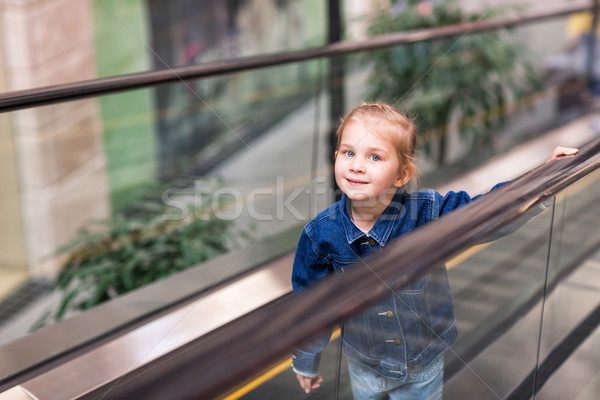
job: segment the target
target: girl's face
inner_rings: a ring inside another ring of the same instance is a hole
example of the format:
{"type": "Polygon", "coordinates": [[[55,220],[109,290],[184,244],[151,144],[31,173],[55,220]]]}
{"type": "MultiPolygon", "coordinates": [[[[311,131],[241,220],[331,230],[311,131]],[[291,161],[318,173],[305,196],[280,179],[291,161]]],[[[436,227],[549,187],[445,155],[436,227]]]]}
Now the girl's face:
{"type": "Polygon", "coordinates": [[[335,166],[335,178],[338,186],[352,201],[377,200],[391,200],[397,188],[403,186],[411,177],[400,173],[400,162],[396,150],[390,140],[383,138],[369,130],[363,123],[356,121],[351,121],[344,128],[339,148],[336,153],[335,166]]]}

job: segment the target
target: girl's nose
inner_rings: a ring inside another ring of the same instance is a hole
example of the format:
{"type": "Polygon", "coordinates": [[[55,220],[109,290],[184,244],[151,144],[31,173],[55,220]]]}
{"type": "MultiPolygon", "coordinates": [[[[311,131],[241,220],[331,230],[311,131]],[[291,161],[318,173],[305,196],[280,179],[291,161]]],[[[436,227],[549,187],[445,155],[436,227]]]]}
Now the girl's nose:
{"type": "Polygon", "coordinates": [[[355,172],[364,172],[364,164],[362,160],[358,157],[354,157],[356,158],[353,158],[351,163],[350,165],[350,169],[355,172]]]}

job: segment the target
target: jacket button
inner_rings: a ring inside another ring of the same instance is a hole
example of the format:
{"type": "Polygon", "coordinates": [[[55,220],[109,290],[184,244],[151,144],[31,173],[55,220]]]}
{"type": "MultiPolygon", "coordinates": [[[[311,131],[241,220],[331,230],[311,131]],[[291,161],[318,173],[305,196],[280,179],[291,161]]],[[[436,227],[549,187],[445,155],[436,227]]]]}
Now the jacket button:
{"type": "Polygon", "coordinates": [[[399,339],[394,339],[394,344],[398,345],[401,344],[401,340],[399,339]]]}
{"type": "Polygon", "coordinates": [[[370,239],[368,242],[370,246],[375,246],[376,243],[374,239],[370,239]]]}
{"type": "Polygon", "coordinates": [[[385,315],[386,315],[386,317],[390,318],[394,316],[392,315],[394,315],[392,311],[387,311],[385,315]]]}

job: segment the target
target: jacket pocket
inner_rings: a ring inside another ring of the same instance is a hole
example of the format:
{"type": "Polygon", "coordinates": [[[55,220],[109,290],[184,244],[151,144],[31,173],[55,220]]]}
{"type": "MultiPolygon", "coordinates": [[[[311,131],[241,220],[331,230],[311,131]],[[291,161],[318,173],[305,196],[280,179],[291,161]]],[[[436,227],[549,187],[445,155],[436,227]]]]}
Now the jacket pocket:
{"type": "Polygon", "coordinates": [[[335,258],[331,261],[334,267],[335,272],[344,272],[345,269],[353,265],[361,262],[360,259],[353,258],[349,259],[343,259],[335,258]]]}
{"type": "Polygon", "coordinates": [[[407,294],[420,294],[424,292],[428,279],[429,275],[428,273],[427,275],[412,283],[403,286],[400,290],[402,293],[407,294]]]}

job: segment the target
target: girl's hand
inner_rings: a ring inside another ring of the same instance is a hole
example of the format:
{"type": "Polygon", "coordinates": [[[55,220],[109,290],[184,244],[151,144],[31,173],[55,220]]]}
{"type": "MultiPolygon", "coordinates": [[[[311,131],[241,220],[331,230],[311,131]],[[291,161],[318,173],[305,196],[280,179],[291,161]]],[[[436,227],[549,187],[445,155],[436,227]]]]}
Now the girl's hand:
{"type": "Polygon", "coordinates": [[[548,162],[553,160],[567,157],[574,156],[578,154],[579,150],[575,148],[571,148],[561,147],[560,146],[555,148],[552,154],[548,160],[546,161],[548,162]]]}
{"type": "Polygon", "coordinates": [[[323,380],[322,376],[314,377],[316,378],[311,378],[300,375],[296,375],[302,389],[308,394],[313,389],[314,389],[318,388],[323,380]]]}

